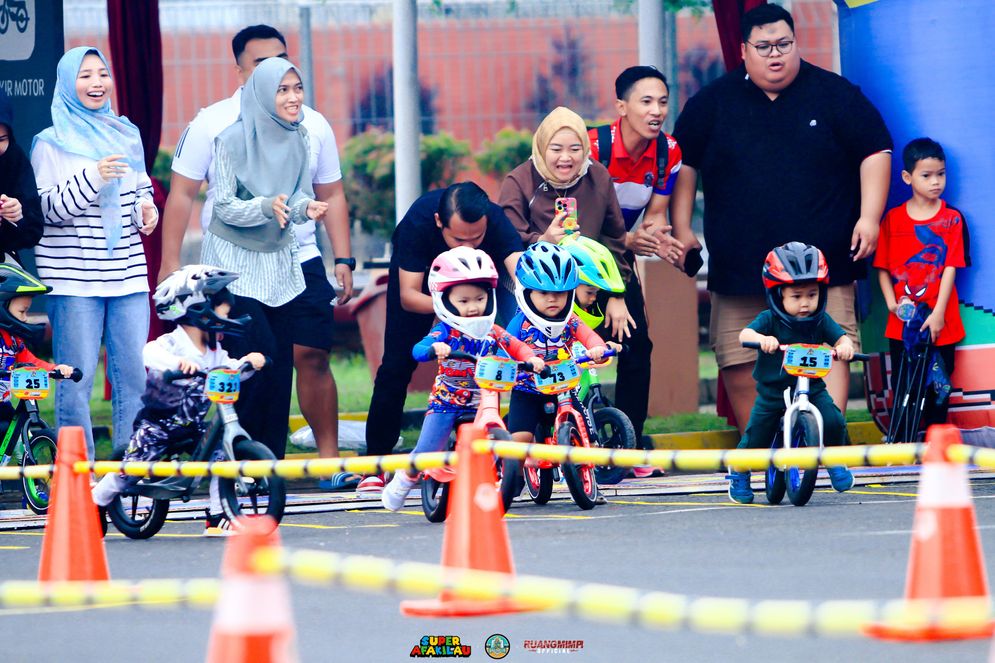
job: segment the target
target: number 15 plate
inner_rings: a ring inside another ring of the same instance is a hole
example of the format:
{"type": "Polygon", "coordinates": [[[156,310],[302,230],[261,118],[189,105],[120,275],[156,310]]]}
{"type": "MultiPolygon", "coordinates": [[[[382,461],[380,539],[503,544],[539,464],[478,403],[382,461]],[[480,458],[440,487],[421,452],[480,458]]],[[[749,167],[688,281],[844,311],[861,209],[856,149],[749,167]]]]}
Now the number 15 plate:
{"type": "Polygon", "coordinates": [[[832,349],[826,346],[803,344],[794,344],[787,347],[784,354],[783,367],[786,373],[798,377],[822,378],[830,372],[832,363],[832,349]]]}

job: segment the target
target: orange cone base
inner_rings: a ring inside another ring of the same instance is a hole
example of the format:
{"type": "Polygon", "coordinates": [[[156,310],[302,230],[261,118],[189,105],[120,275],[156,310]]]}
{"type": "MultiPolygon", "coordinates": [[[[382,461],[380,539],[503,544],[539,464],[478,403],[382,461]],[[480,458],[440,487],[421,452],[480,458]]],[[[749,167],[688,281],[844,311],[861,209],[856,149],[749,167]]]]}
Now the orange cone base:
{"type": "Polygon", "coordinates": [[[292,633],[247,635],[242,633],[232,634],[217,633],[212,635],[208,660],[225,661],[237,661],[241,663],[284,663],[293,660],[288,653],[294,650],[294,638],[292,633]]]}
{"type": "Polygon", "coordinates": [[[437,599],[401,601],[400,610],[402,615],[412,617],[468,617],[527,612],[537,611],[537,607],[507,599],[484,600],[458,599],[437,599]]]}
{"type": "Polygon", "coordinates": [[[905,627],[881,624],[873,624],[864,628],[864,634],[875,639],[900,642],[926,642],[950,640],[989,639],[995,635],[995,621],[991,621],[984,625],[961,628],[932,626],[918,627],[905,627]]]}

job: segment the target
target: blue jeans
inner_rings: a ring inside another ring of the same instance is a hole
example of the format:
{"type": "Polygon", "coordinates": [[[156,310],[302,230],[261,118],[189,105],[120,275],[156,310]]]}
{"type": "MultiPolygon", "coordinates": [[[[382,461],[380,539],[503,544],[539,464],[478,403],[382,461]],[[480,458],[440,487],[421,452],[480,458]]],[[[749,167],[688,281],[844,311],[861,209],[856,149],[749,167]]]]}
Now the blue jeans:
{"type": "Polygon", "coordinates": [[[113,444],[114,450],[127,448],[135,418],[142,405],[141,398],[144,392],[146,376],[142,355],[149,328],[149,306],[146,292],[117,297],[48,296],[48,313],[53,329],[53,351],[55,362],[81,368],[84,378],[78,383],[63,380],[56,389],[55,413],[57,426],[81,426],[85,432],[89,459],[94,459],[94,447],[89,406],[102,339],[107,348],[107,375],[113,387],[112,406],[113,444]]]}
{"type": "Polygon", "coordinates": [[[417,443],[412,453],[447,451],[449,438],[460,412],[444,413],[428,411],[425,416],[417,443]]]}

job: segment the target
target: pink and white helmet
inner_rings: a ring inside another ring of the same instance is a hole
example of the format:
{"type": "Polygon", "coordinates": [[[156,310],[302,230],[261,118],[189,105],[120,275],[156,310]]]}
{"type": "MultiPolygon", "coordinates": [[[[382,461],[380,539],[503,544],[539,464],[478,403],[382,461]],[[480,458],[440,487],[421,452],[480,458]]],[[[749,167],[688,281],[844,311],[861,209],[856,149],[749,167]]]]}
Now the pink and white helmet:
{"type": "Polygon", "coordinates": [[[428,287],[433,300],[434,311],[440,320],[453,328],[473,338],[482,339],[492,330],[496,315],[495,289],[498,281],[498,273],[492,260],[486,253],[478,249],[462,246],[445,251],[435,258],[430,268],[428,278],[428,287]],[[446,294],[454,285],[473,284],[478,285],[487,291],[488,297],[484,315],[471,317],[460,316],[446,294]]]}

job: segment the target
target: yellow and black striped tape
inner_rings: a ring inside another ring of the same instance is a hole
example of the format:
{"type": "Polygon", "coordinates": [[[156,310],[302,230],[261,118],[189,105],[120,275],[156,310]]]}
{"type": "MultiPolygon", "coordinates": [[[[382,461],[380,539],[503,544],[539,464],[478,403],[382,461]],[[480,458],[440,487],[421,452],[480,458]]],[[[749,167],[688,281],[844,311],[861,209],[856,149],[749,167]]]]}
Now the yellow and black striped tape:
{"type": "Polygon", "coordinates": [[[527,458],[563,463],[618,466],[623,467],[650,466],[668,470],[703,471],[725,470],[728,466],[738,470],[765,470],[770,466],[811,468],[821,465],[878,466],[918,464],[926,446],[917,444],[868,445],[838,447],[785,449],[657,450],[648,451],[640,450],[570,447],[542,444],[527,444],[503,441],[479,440],[474,442],[473,448],[476,453],[491,453],[501,457],[521,460],[527,458]]]}
{"type": "Polygon", "coordinates": [[[0,581],[0,608],[38,608],[47,607],[70,608],[107,607],[117,606],[168,607],[183,605],[202,608],[213,606],[219,593],[220,581],[214,578],[183,580],[172,579],[139,581],[71,582],[0,581]]]}
{"type": "Polygon", "coordinates": [[[367,592],[436,597],[444,590],[456,598],[481,600],[506,599],[539,611],[550,611],[590,621],[632,625],[653,629],[682,629],[705,633],[732,634],[750,633],[772,636],[858,636],[870,624],[884,624],[895,627],[913,628],[925,626],[958,627],[982,626],[993,618],[989,599],[962,599],[931,602],[848,600],[813,602],[794,600],[753,601],[737,598],[697,597],[616,586],[523,575],[517,576],[461,569],[448,569],[432,564],[394,561],[378,557],[341,555],[322,551],[293,551],[271,548],[258,551],[252,560],[257,572],[268,574],[285,574],[299,582],[321,585],[335,585],[367,592]]]}
{"type": "MultiPolygon", "coordinates": [[[[811,468],[821,465],[878,466],[919,464],[925,451],[925,444],[864,445],[836,447],[788,449],[660,450],[653,451],[566,447],[542,444],[526,444],[508,441],[478,440],[473,443],[473,451],[519,460],[530,458],[558,463],[613,465],[622,467],[649,466],[670,470],[697,471],[719,471],[731,467],[738,470],[765,470],[770,466],[811,468]]],[[[178,461],[144,462],[112,461],[76,462],[74,472],[101,475],[116,472],[142,477],[197,476],[220,476],[225,478],[278,476],[290,479],[330,475],[339,472],[374,474],[405,469],[421,470],[456,465],[459,459],[453,451],[371,457],[208,462],[178,461]]],[[[995,470],[995,449],[953,444],[948,451],[948,460],[995,470]]],[[[0,479],[17,480],[24,476],[31,478],[50,478],[54,469],[50,464],[26,467],[0,467],[0,479]]]]}

